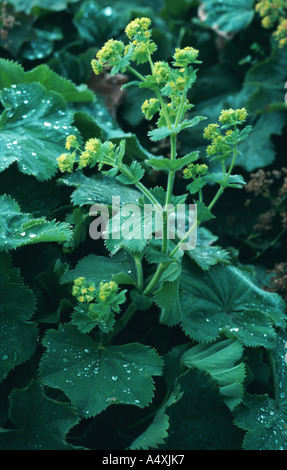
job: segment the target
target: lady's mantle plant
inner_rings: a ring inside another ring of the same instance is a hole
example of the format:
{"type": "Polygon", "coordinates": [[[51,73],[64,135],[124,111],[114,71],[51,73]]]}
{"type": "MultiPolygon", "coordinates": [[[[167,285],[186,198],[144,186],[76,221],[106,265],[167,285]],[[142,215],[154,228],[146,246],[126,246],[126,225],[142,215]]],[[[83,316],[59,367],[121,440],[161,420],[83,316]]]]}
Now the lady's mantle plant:
{"type": "MultiPolygon", "coordinates": [[[[214,218],[213,208],[226,189],[243,187],[244,179],[233,172],[240,154],[240,144],[250,133],[246,109],[223,109],[216,122],[208,123],[203,133],[207,144],[205,156],[196,151],[181,156],[178,144],[180,133],[204,120],[204,116],[188,117],[193,105],[189,102],[190,91],[196,80],[199,52],[192,47],[176,48],[171,62],[152,60],[157,47],[152,38],[150,18],[137,18],[126,26],[127,43],[109,39],[92,62],[93,71],[98,74],[107,66],[112,74],[127,73],[135,77],[126,85],[149,89],[151,97],[141,103],[142,113],[154,127],[147,133],[151,141],[169,140],[170,157],[151,156],[143,162],[128,158],[125,140],[90,138],[83,142],[81,137],[71,134],[66,138],[66,151],[58,157],[59,168],[67,180],[81,181],[97,189],[96,205],[108,202],[109,217],[105,229],[103,245],[103,255],[89,253],[72,268],[55,267],[63,288],[69,288],[73,310],[54,327],[46,329],[42,342],[44,348],[37,377],[26,389],[15,391],[10,398],[10,416],[16,430],[3,429],[1,446],[13,447],[10,440],[12,432],[19,449],[26,445],[24,429],[29,431],[33,448],[43,444],[38,432],[42,414],[28,424],[24,412],[15,419],[17,406],[27,410],[28,395],[50,414],[56,415],[65,423],[49,443],[53,448],[72,448],[73,432],[67,437],[68,431],[77,424],[89,422],[84,432],[91,437],[106,409],[114,410],[118,405],[123,422],[127,408],[136,407],[135,420],[121,424],[119,431],[129,449],[230,449],[243,447],[247,449],[286,449],[286,366],[284,354],[286,320],[283,300],[278,295],[259,289],[251,268],[232,265],[226,251],[213,245],[215,238],[203,224],[214,218]],[[115,230],[117,214],[113,213],[111,194],[119,196],[121,212],[130,203],[135,203],[140,210],[135,215],[125,214],[120,222],[132,227],[131,236],[124,236],[121,230],[115,230]],[[174,237],[170,237],[170,220],[176,215],[169,208],[189,207],[189,202],[196,205],[197,217],[191,225],[188,218],[176,226],[174,237]],[[161,237],[156,237],[153,222],[146,231],[143,218],[146,205],[151,206],[162,222],[161,237]],[[155,170],[166,174],[166,186],[149,187],[146,176],[155,170]],[[175,174],[182,174],[183,194],[174,193],[175,174]],[[183,248],[197,229],[197,244],[192,250],[183,248]],[[168,341],[162,341],[161,331],[168,332],[168,341]],[[140,236],[132,237],[134,229],[140,236]],[[210,200],[210,188],[215,188],[210,200]],[[142,73],[148,65],[149,73],[142,73]]],[[[5,295],[1,315],[5,316],[13,299],[11,284],[20,286],[19,275],[6,259],[7,274],[2,279],[5,295]]],[[[21,321],[27,320],[33,307],[33,296],[21,285],[17,292],[19,303],[25,295],[32,299],[21,321]]],[[[83,218],[99,216],[99,206],[88,214],[76,213],[74,238],[83,218]]],[[[66,226],[53,226],[59,241],[71,242],[65,234],[66,226]]],[[[90,447],[75,431],[74,443],[90,447]]],[[[13,202],[6,198],[7,212],[13,202]]],[[[17,215],[20,208],[12,207],[17,215]]]]}

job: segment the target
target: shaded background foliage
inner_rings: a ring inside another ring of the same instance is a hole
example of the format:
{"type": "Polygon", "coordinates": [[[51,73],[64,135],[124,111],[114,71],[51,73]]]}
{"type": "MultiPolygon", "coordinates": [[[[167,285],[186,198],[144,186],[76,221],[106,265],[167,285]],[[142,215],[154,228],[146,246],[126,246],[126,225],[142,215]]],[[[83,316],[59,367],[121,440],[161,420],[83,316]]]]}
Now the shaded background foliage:
{"type": "MultiPolygon", "coordinates": [[[[93,179],[89,173],[65,177],[58,175],[56,158],[63,150],[66,136],[73,133],[83,140],[96,136],[117,143],[125,137],[128,157],[143,160],[153,153],[157,155],[168,154],[168,143],[155,144],[146,138],[150,125],[145,122],[139,106],[149,95],[149,90],[128,88],[123,92],[120,87],[130,77],[121,75],[113,77],[106,73],[98,77],[92,76],[90,62],[104,42],[111,38],[123,39],[125,25],[136,16],[149,16],[153,25],[153,39],[159,45],[154,59],[169,60],[175,48],[191,45],[201,52],[197,83],[191,92],[190,101],[196,105],[195,112],[214,122],[222,109],[246,107],[254,130],[241,147],[238,171],[248,184],[240,191],[230,189],[217,205],[216,218],[208,223],[208,231],[201,233],[206,254],[199,250],[193,254],[195,261],[206,269],[229,256],[235,266],[244,268],[256,284],[287,299],[287,263],[285,252],[287,222],[286,105],[284,101],[286,77],[287,49],[278,47],[270,31],[264,28],[252,0],[223,1],[209,0],[200,2],[193,0],[122,1],[15,0],[2,3],[0,23],[2,31],[0,77],[1,118],[0,127],[1,247],[0,258],[1,290],[6,293],[0,313],[12,305],[23,304],[11,326],[15,338],[20,338],[11,361],[3,354],[2,367],[0,425],[5,429],[14,429],[0,438],[1,448],[34,448],[71,449],[79,447],[96,449],[153,446],[170,449],[200,449],[275,448],[286,447],[286,418],[283,412],[285,408],[286,373],[282,356],[284,337],[279,336],[273,352],[263,349],[268,343],[261,342],[259,348],[249,348],[241,355],[228,348],[229,358],[243,359],[247,365],[242,381],[247,378],[248,397],[246,408],[234,419],[229,408],[222,403],[214,376],[223,370],[193,369],[179,379],[180,390],[174,389],[162,410],[160,405],[173,380],[172,372],[185,350],[176,345],[186,342],[186,337],[178,326],[171,328],[157,322],[152,309],[132,322],[116,341],[142,341],[154,348],[165,357],[165,383],[161,377],[155,377],[157,392],[148,412],[125,403],[110,407],[95,417],[81,418],[68,404],[64,392],[71,398],[69,390],[53,388],[53,382],[44,396],[36,379],[43,347],[42,340],[47,328],[68,319],[73,305],[69,284],[76,271],[89,273],[91,253],[105,257],[107,249],[88,238],[88,207],[95,198],[109,205],[111,193],[104,179],[93,179]],[[27,411],[33,402],[55,418],[52,434],[45,424],[45,411],[32,417],[27,411]],[[274,397],[271,383],[272,367],[281,378],[274,397]],[[213,411],[212,426],[206,415],[199,410],[213,411]],[[197,441],[190,438],[199,431],[203,437],[197,441]],[[195,403],[186,416],[187,402],[195,403]],[[276,399],[283,403],[280,410],[276,409],[276,399]],[[185,400],[177,399],[184,390],[185,400]],[[266,355],[273,356],[268,364],[266,355]],[[33,346],[24,350],[27,342],[33,346]]],[[[206,123],[184,131],[180,139],[179,154],[184,155],[192,149],[201,151],[203,163],[206,144],[201,135],[206,123]]],[[[122,273],[115,272],[113,265],[104,264],[103,270],[113,275],[129,277],[130,265],[121,259],[122,273]]],[[[162,172],[151,172],[146,176],[147,184],[160,185],[164,178],[162,172]]],[[[183,189],[180,174],[174,186],[179,195],[183,189]]],[[[49,363],[41,362],[42,377],[48,375],[49,363]]],[[[267,327],[262,316],[262,337],[267,327]]],[[[232,370],[239,364],[235,360],[229,364],[232,370]]],[[[159,372],[155,363],[155,376],[159,372]]]]}

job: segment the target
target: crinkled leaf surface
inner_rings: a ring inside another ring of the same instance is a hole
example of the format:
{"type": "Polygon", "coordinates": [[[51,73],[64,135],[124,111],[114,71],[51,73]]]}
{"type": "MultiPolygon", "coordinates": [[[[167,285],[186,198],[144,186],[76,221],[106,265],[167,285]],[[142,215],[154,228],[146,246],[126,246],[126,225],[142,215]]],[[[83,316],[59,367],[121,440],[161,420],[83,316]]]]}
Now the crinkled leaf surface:
{"type": "Polygon", "coordinates": [[[79,420],[74,411],[69,405],[52,400],[44,395],[41,385],[33,380],[25,389],[14,389],[10,397],[10,419],[16,428],[12,429],[0,429],[0,449],[5,450],[72,450],[77,448],[72,445],[67,443],[65,439],[71,428],[77,424],[79,420]]]}
{"type": "Polygon", "coordinates": [[[173,391],[168,399],[164,404],[157,412],[152,422],[144,432],[135,439],[129,447],[129,449],[134,450],[141,450],[156,449],[160,446],[164,445],[166,437],[168,437],[169,419],[168,415],[166,413],[167,408],[174,404],[181,398],[181,394],[178,388],[173,391]]]}
{"type": "Polygon", "coordinates": [[[186,373],[181,375],[177,380],[177,387],[179,384],[182,395],[180,399],[166,410],[169,420],[169,424],[168,437],[163,449],[172,450],[232,450],[237,449],[240,444],[240,431],[232,424],[232,414],[224,404],[220,398],[218,388],[216,384],[207,374],[202,371],[196,370],[191,370],[186,373]]]}
{"type": "Polygon", "coordinates": [[[81,172],[76,172],[60,179],[59,182],[76,188],[71,195],[71,200],[76,206],[90,205],[92,210],[92,205],[99,203],[109,205],[113,204],[113,198],[118,198],[114,200],[114,205],[118,202],[122,205],[129,202],[137,203],[140,194],[138,191],[130,187],[128,187],[107,176],[98,174],[91,177],[87,177],[81,172]]]}
{"type": "Polygon", "coordinates": [[[274,327],[284,327],[286,322],[284,301],[279,295],[262,290],[255,284],[250,276],[234,266],[222,266],[218,265],[212,267],[206,272],[194,267],[184,269],[181,279],[181,306],[183,314],[182,326],[186,334],[201,342],[208,342],[216,339],[220,333],[238,340],[248,347],[263,346],[269,349],[273,347],[276,340],[276,335],[274,327]]]}
{"type": "Polygon", "coordinates": [[[277,336],[277,341],[275,346],[271,352],[272,363],[274,368],[274,376],[276,377],[275,390],[275,398],[270,398],[267,394],[261,395],[253,395],[247,394],[243,401],[243,403],[236,411],[235,420],[235,424],[246,432],[243,444],[243,449],[248,450],[287,450],[287,370],[286,355],[287,337],[286,332],[280,332],[277,336]]]}
{"type": "Polygon", "coordinates": [[[49,91],[55,91],[61,95],[68,102],[78,102],[93,101],[95,94],[85,86],[76,86],[72,81],[60,76],[55,72],[46,64],[42,64],[29,71],[25,72],[23,67],[19,63],[5,59],[0,59],[0,68],[1,72],[0,81],[0,89],[5,88],[9,88],[13,85],[17,84],[26,83],[38,82],[44,86],[49,91]]]}
{"type": "Polygon", "coordinates": [[[47,349],[42,358],[40,369],[40,374],[43,382],[47,385],[64,391],[80,414],[86,417],[93,416],[106,409],[109,405],[117,403],[134,405],[142,408],[148,405],[153,397],[154,385],[152,375],[161,375],[162,361],[159,355],[152,348],[136,343],[104,347],[95,342],[90,336],[82,334],[73,325],[61,325],[58,331],[49,330],[42,342],[47,349]]]}
{"type": "Polygon", "coordinates": [[[219,386],[220,395],[227,406],[232,410],[240,403],[243,397],[244,390],[243,386],[245,378],[245,366],[243,362],[238,363],[243,354],[243,347],[238,341],[230,339],[225,339],[208,345],[204,344],[199,344],[191,348],[184,353],[181,359],[182,364],[188,367],[195,367],[201,370],[208,372],[219,386]]]}
{"type": "Polygon", "coordinates": [[[77,130],[71,126],[73,114],[67,107],[66,102],[61,95],[53,91],[47,91],[40,83],[14,84],[9,88],[4,88],[0,93],[0,99],[5,109],[0,118],[0,171],[4,170],[16,161],[20,171],[26,174],[35,176],[40,181],[47,180],[56,174],[58,170],[57,157],[65,151],[64,144],[66,137],[70,134],[78,134],[77,130]]]}
{"type": "Polygon", "coordinates": [[[34,218],[31,214],[21,213],[21,210],[18,204],[14,199],[7,195],[0,196],[0,209],[1,213],[0,228],[0,249],[5,251],[27,245],[44,242],[64,242],[70,239],[72,234],[68,224],[64,223],[59,223],[54,220],[50,222],[43,218],[34,218]]]}
{"type": "Polygon", "coordinates": [[[254,17],[254,10],[253,8],[254,0],[223,0],[225,1],[217,0],[204,0],[203,3],[204,12],[206,13],[205,23],[213,27],[217,30],[229,33],[235,33],[247,27],[254,17]]]}
{"type": "Polygon", "coordinates": [[[0,342],[1,346],[0,363],[0,382],[5,379],[8,373],[16,366],[31,358],[36,348],[38,332],[36,325],[31,319],[35,311],[35,299],[32,292],[23,282],[16,268],[6,267],[2,266],[0,261],[0,284],[1,288],[0,309],[0,342]]]}
{"type": "Polygon", "coordinates": [[[74,281],[77,277],[81,276],[85,277],[88,282],[94,282],[98,285],[102,282],[106,282],[113,281],[118,283],[116,284],[136,284],[136,275],[134,267],[134,260],[126,253],[121,252],[111,258],[92,254],[86,256],[79,261],[75,267],[75,268],[65,273],[62,278],[62,283],[74,281]]]}
{"type": "Polygon", "coordinates": [[[229,253],[225,250],[219,246],[213,243],[217,241],[217,237],[212,234],[209,230],[203,227],[199,227],[197,230],[197,242],[195,248],[189,251],[188,250],[188,255],[197,263],[200,268],[204,270],[208,270],[211,266],[221,262],[222,263],[229,263],[229,253]]]}
{"type": "Polygon", "coordinates": [[[240,144],[240,148],[241,156],[239,161],[241,166],[249,172],[269,165],[274,161],[276,154],[274,143],[272,140],[272,135],[281,135],[283,127],[286,122],[286,118],[283,111],[276,113],[268,113],[260,115],[256,122],[252,131],[248,138],[240,144]]]}
{"type": "Polygon", "coordinates": [[[43,9],[55,11],[60,11],[65,9],[69,3],[74,3],[78,0],[22,0],[12,0],[8,3],[10,3],[14,6],[16,11],[25,11],[28,15],[31,11],[34,7],[39,7],[43,9]]]}
{"type": "Polygon", "coordinates": [[[169,326],[173,326],[179,323],[182,319],[182,314],[180,302],[179,297],[180,281],[180,277],[172,281],[168,282],[163,282],[160,288],[154,292],[154,297],[156,304],[161,308],[160,322],[168,325],[169,326]]]}

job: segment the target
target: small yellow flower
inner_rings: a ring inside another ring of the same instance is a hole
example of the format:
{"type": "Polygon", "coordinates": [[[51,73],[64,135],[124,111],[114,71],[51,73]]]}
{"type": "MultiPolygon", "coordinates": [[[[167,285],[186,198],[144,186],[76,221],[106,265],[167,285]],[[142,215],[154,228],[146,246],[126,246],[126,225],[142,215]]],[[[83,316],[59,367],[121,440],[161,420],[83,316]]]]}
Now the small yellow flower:
{"type": "Polygon", "coordinates": [[[152,99],[146,99],[143,104],[141,108],[143,113],[145,116],[147,120],[151,120],[156,113],[157,112],[158,112],[160,107],[159,104],[159,100],[154,98],[150,98],[152,99]]]}
{"type": "Polygon", "coordinates": [[[70,173],[73,171],[73,167],[75,162],[75,153],[63,153],[57,159],[59,170],[63,173],[67,172],[70,173]]]}
{"type": "Polygon", "coordinates": [[[205,164],[192,164],[194,163],[190,164],[184,169],[183,174],[184,178],[188,179],[192,178],[194,179],[198,176],[203,176],[207,173],[208,169],[207,165],[205,164]]]}
{"type": "Polygon", "coordinates": [[[74,280],[74,284],[77,286],[82,286],[85,282],[85,278],[83,277],[79,277],[74,280]]]}
{"type": "Polygon", "coordinates": [[[103,66],[98,60],[94,59],[92,59],[91,63],[92,69],[95,74],[95,75],[99,75],[103,70],[103,66]]]}
{"type": "Polygon", "coordinates": [[[215,137],[219,135],[219,126],[217,123],[213,124],[214,123],[210,124],[204,129],[203,136],[206,139],[211,140],[215,137]]]}
{"type": "Polygon", "coordinates": [[[69,135],[66,140],[66,142],[65,146],[68,151],[69,149],[70,151],[71,147],[76,147],[74,148],[78,147],[78,144],[77,139],[75,135],[69,135]]]}
{"type": "Polygon", "coordinates": [[[90,138],[85,144],[85,150],[89,151],[90,152],[96,152],[101,146],[101,141],[99,139],[95,138],[90,138]]]}
{"type": "Polygon", "coordinates": [[[101,302],[104,302],[108,300],[113,293],[117,292],[118,286],[114,281],[110,281],[112,282],[103,283],[103,282],[100,283],[99,298],[101,302]]]}
{"type": "Polygon", "coordinates": [[[192,47],[185,47],[184,49],[176,48],[173,58],[174,57],[175,60],[174,65],[176,66],[185,68],[186,67],[190,64],[195,62],[198,56],[199,53],[200,52],[192,47]]]}
{"type": "Polygon", "coordinates": [[[166,62],[162,61],[157,61],[159,62],[155,62],[154,66],[153,75],[155,78],[157,83],[162,84],[166,83],[168,81],[170,74],[170,68],[168,64],[166,62]]]}
{"type": "Polygon", "coordinates": [[[178,77],[175,81],[176,82],[172,81],[170,83],[171,88],[174,93],[182,92],[185,88],[186,84],[186,80],[182,77],[178,77]]]}
{"type": "Polygon", "coordinates": [[[133,40],[136,35],[140,35],[144,38],[149,38],[151,33],[147,31],[151,24],[151,20],[149,18],[143,17],[141,18],[137,18],[132,21],[126,26],[125,31],[125,32],[127,36],[130,40],[133,40]]]}
{"type": "Polygon", "coordinates": [[[234,110],[231,107],[230,109],[222,110],[220,115],[219,117],[219,121],[223,124],[231,124],[239,121],[242,122],[247,118],[247,112],[245,108],[234,110]]]}
{"type": "Polygon", "coordinates": [[[87,151],[84,151],[80,154],[79,159],[79,168],[81,169],[86,167],[93,162],[94,158],[94,154],[93,156],[92,152],[87,151]]]}
{"type": "Polygon", "coordinates": [[[103,65],[104,63],[108,62],[113,59],[119,59],[124,50],[124,43],[121,41],[115,40],[110,38],[98,52],[96,58],[99,63],[103,65]]]}

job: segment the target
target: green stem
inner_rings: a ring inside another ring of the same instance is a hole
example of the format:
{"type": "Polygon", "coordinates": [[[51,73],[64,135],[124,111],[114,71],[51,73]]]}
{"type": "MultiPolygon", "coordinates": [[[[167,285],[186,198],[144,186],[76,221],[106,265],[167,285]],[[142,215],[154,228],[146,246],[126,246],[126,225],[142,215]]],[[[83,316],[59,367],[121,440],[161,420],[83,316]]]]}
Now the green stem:
{"type": "Polygon", "coordinates": [[[183,109],[186,98],[186,93],[183,93],[182,95],[180,104],[176,118],[174,126],[176,128],[180,121],[182,117],[183,109]]]}
{"type": "MultiPolygon", "coordinates": [[[[170,170],[168,176],[167,187],[165,205],[166,210],[168,209],[173,191],[174,182],[175,176],[175,172],[170,170]]],[[[163,222],[163,238],[162,249],[163,253],[167,254],[168,250],[168,216],[167,212],[164,213],[163,222]]],[[[170,137],[171,155],[170,159],[173,161],[176,160],[176,135],[172,134],[170,137]]]]}
{"type": "Polygon", "coordinates": [[[110,342],[114,337],[124,329],[134,314],[137,310],[136,306],[132,301],[116,325],[113,331],[109,334],[107,336],[105,339],[106,344],[110,342]]]}
{"type": "MultiPolygon", "coordinates": [[[[225,182],[227,181],[231,173],[234,166],[237,154],[237,140],[236,143],[234,145],[233,156],[232,161],[227,174],[225,178],[225,182]]],[[[235,125],[234,128],[236,134],[237,136],[237,129],[235,125]]]]}
{"type": "Polygon", "coordinates": [[[137,286],[139,291],[142,292],[143,288],[143,274],[141,258],[138,256],[134,256],[135,263],[137,275],[137,280],[138,286],[137,286]]]}
{"type": "MultiPolygon", "coordinates": [[[[225,187],[225,183],[227,182],[230,175],[233,169],[235,162],[237,154],[237,140],[234,145],[232,161],[229,168],[229,169],[226,175],[225,165],[223,161],[222,163],[223,171],[223,185],[221,185],[212,201],[211,202],[208,207],[209,211],[212,208],[219,198],[224,191],[225,187]]],[[[237,129],[235,125],[234,128],[235,132],[237,132],[237,129]]]]}
{"type": "Polygon", "coordinates": [[[137,71],[137,70],[130,66],[127,66],[127,69],[132,73],[138,77],[141,81],[145,81],[145,77],[137,71]]]}
{"type": "Polygon", "coordinates": [[[202,189],[199,189],[199,202],[203,202],[203,196],[202,189]]]}
{"type": "Polygon", "coordinates": [[[160,103],[163,113],[165,120],[170,131],[171,129],[172,131],[172,126],[166,109],[166,105],[162,98],[162,97],[158,89],[157,89],[155,90],[154,90],[157,97],[160,103]]]}
{"type": "Polygon", "coordinates": [[[172,251],[169,256],[172,258],[175,254],[180,248],[182,244],[186,241],[193,231],[194,230],[195,230],[198,224],[198,221],[195,221],[191,227],[188,231],[175,247],[172,251]]]}
{"type": "Polygon", "coordinates": [[[222,186],[221,185],[217,192],[210,204],[209,203],[208,209],[211,210],[214,205],[217,201],[223,192],[224,191],[224,187],[222,186]]]}
{"type": "Polygon", "coordinates": [[[154,275],[149,283],[145,289],[143,293],[146,296],[150,294],[156,286],[161,277],[162,273],[167,269],[168,265],[165,263],[160,263],[154,275]]]}
{"type": "Polygon", "coordinates": [[[139,182],[134,185],[152,202],[155,207],[156,208],[161,211],[161,206],[159,202],[157,200],[147,188],[140,182],[139,182]]]}

